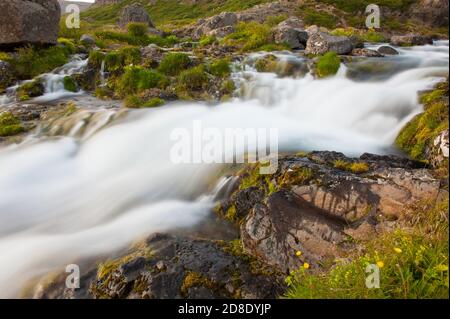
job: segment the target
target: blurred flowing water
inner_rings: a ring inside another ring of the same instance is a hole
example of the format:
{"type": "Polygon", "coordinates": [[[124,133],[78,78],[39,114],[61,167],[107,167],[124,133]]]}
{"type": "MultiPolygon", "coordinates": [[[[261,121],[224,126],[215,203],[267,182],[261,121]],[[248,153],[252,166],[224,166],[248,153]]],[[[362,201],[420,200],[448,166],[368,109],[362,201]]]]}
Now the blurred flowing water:
{"type": "MultiPolygon", "coordinates": [[[[440,41],[431,46],[398,49],[401,55],[374,60],[369,59],[342,67],[336,76],[326,79],[316,80],[309,74],[296,78],[278,77],[274,74],[254,72],[250,66],[234,74],[242,96],[216,106],[183,102],[161,108],[135,111],[123,120],[84,138],[69,136],[49,139],[37,138],[33,142],[0,148],[0,297],[17,297],[26,281],[64,266],[80,259],[112,252],[147,234],[195,226],[207,218],[214,204],[214,197],[210,186],[223,181],[216,175],[221,165],[203,164],[173,164],[170,159],[170,135],[176,127],[192,130],[193,121],[200,120],[204,128],[279,128],[279,151],[336,150],[352,156],[367,152],[384,154],[394,152],[392,144],[401,127],[423,108],[418,102],[417,93],[432,86],[448,74],[449,47],[447,41],[440,41]],[[359,63],[384,63],[389,66],[382,76],[377,72],[362,75],[356,71],[359,63]]],[[[55,98],[56,93],[66,96],[59,86],[50,90],[40,99],[55,98]]],[[[45,77],[50,81],[59,81],[60,71],[45,77]]],[[[303,59],[294,55],[284,54],[285,59],[303,59]]]]}

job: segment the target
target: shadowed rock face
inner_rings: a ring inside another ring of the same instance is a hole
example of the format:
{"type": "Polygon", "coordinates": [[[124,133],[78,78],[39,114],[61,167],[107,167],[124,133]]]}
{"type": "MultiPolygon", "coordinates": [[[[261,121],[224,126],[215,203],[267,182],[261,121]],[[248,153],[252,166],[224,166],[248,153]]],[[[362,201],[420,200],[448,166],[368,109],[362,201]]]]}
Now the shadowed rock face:
{"type": "Polygon", "coordinates": [[[7,49],[28,44],[56,44],[59,27],[60,15],[60,6],[57,0],[9,0],[0,2],[0,48],[7,49]]]}
{"type": "Polygon", "coordinates": [[[134,251],[109,265],[107,271],[93,267],[83,267],[88,270],[81,277],[82,288],[73,290],[65,288],[64,275],[43,289],[39,289],[34,297],[41,298],[153,298],[159,299],[172,298],[186,298],[190,299],[205,298],[228,298],[232,297],[253,298],[274,298],[283,291],[284,285],[276,273],[266,274],[250,268],[248,261],[245,257],[231,254],[226,248],[223,243],[162,234],[155,234],[147,239],[139,251],[134,251]]]}

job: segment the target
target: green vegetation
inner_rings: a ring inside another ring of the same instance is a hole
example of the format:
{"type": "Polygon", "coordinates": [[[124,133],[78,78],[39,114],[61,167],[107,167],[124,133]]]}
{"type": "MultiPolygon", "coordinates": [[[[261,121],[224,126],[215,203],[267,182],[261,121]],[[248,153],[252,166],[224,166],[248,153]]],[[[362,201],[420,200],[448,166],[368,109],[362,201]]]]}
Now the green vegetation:
{"type": "Polygon", "coordinates": [[[155,71],[145,69],[139,66],[130,66],[125,68],[125,73],[118,79],[117,90],[119,94],[123,96],[131,94],[135,94],[151,88],[160,87],[164,87],[167,80],[165,76],[155,71]]]}
{"type": "Polygon", "coordinates": [[[445,201],[437,203],[419,205],[407,214],[412,217],[406,221],[404,226],[391,233],[385,233],[377,238],[364,244],[364,249],[353,252],[349,257],[352,261],[335,260],[333,267],[320,272],[312,272],[308,269],[302,268],[291,273],[286,279],[289,289],[286,295],[287,298],[378,298],[410,298],[414,299],[431,298],[449,298],[448,255],[448,197],[445,201]],[[366,267],[371,264],[376,264],[380,270],[380,289],[368,289],[365,284],[367,276],[366,267]]]}
{"type": "Polygon", "coordinates": [[[278,65],[278,61],[277,57],[271,54],[270,54],[260,58],[256,61],[254,66],[258,72],[275,72],[275,69],[276,71],[278,65]]]}
{"type": "Polygon", "coordinates": [[[16,76],[20,79],[29,79],[46,72],[48,72],[68,62],[69,55],[74,53],[74,46],[69,44],[68,40],[64,39],[62,45],[45,48],[41,48],[34,46],[30,46],[19,48],[16,52],[16,54],[8,55],[6,61],[10,63],[16,76]]]}
{"type": "Polygon", "coordinates": [[[153,98],[147,101],[146,101],[139,96],[135,95],[129,95],[125,98],[124,103],[125,107],[130,108],[151,108],[161,106],[165,104],[165,101],[159,98],[153,98]]]}
{"type": "Polygon", "coordinates": [[[343,170],[351,172],[355,174],[359,174],[367,172],[370,168],[368,164],[364,162],[348,162],[341,160],[336,160],[333,165],[335,169],[343,170]]]}
{"type": "Polygon", "coordinates": [[[372,29],[366,30],[361,30],[353,28],[349,27],[351,28],[339,28],[335,29],[330,33],[333,35],[340,36],[355,37],[359,39],[360,41],[365,42],[370,42],[377,43],[386,42],[390,39],[385,38],[382,34],[372,29]]]}
{"type": "Polygon", "coordinates": [[[217,42],[217,40],[215,36],[202,36],[199,41],[199,45],[200,47],[204,47],[210,45],[211,45],[217,42]]]}
{"type": "Polygon", "coordinates": [[[25,101],[30,99],[31,98],[40,96],[44,93],[44,89],[43,85],[39,79],[27,82],[18,88],[17,93],[17,97],[18,97],[20,101],[25,101]]]}
{"type": "Polygon", "coordinates": [[[208,79],[208,77],[204,69],[204,65],[200,65],[195,67],[194,67],[181,72],[178,78],[179,84],[183,86],[183,88],[185,88],[189,90],[198,90],[202,89],[205,84],[207,83],[208,79]]]}
{"type": "Polygon", "coordinates": [[[174,76],[178,75],[181,71],[186,70],[191,64],[191,60],[187,54],[181,53],[172,53],[165,55],[158,68],[158,71],[162,73],[170,76],[174,76]]]}
{"type": "Polygon", "coordinates": [[[336,52],[329,52],[318,58],[317,66],[317,75],[322,78],[330,76],[336,74],[339,69],[340,65],[340,59],[336,52]]]}
{"type": "Polygon", "coordinates": [[[242,22],[236,26],[236,31],[233,33],[226,36],[224,40],[224,44],[239,47],[243,51],[255,51],[260,50],[264,46],[271,43],[271,29],[269,25],[257,23],[258,22],[250,22],[246,23],[242,22]]]}
{"type": "Polygon", "coordinates": [[[107,24],[114,24],[121,11],[125,6],[137,1],[144,5],[154,23],[159,26],[167,25],[176,26],[184,25],[192,22],[200,18],[204,18],[210,16],[226,11],[239,11],[244,10],[258,4],[269,2],[269,0],[229,0],[225,1],[219,0],[197,0],[194,2],[181,2],[178,0],[156,0],[151,2],[143,0],[122,0],[120,3],[106,6],[102,6],[92,7],[81,14],[83,21],[92,21],[93,24],[100,26],[107,24]]]}
{"type": "MultiPolygon", "coordinates": [[[[150,44],[155,44],[162,47],[167,47],[172,46],[179,41],[175,36],[163,37],[156,35],[149,35],[141,33],[137,30],[133,28],[128,32],[121,32],[109,30],[104,30],[95,32],[95,36],[99,39],[104,41],[108,41],[126,43],[132,45],[146,46],[150,44]]],[[[135,25],[134,23],[130,25],[135,25]]]]}
{"type": "Polygon", "coordinates": [[[421,96],[421,102],[424,103],[424,112],[413,118],[400,132],[396,140],[396,145],[409,154],[413,159],[420,160],[426,160],[426,156],[425,152],[427,147],[430,146],[433,141],[439,133],[448,128],[448,81],[447,81],[438,85],[435,90],[432,91],[421,96]]]}
{"type": "Polygon", "coordinates": [[[213,60],[208,66],[208,72],[211,74],[215,76],[222,77],[226,77],[230,75],[231,71],[230,63],[228,59],[224,58],[225,59],[221,59],[213,60]]]}
{"type": "Polygon", "coordinates": [[[318,11],[314,8],[307,6],[302,6],[299,10],[299,14],[303,15],[304,22],[308,25],[317,25],[323,27],[329,28],[330,29],[335,28],[339,21],[338,17],[322,11],[318,11]]]}
{"type": "Polygon", "coordinates": [[[203,276],[199,273],[191,271],[187,271],[185,276],[180,290],[182,296],[186,297],[188,293],[190,288],[199,287],[205,287],[212,290],[217,286],[211,280],[203,276]]]}
{"type": "Polygon", "coordinates": [[[78,87],[76,82],[72,77],[68,76],[65,76],[63,80],[65,90],[72,92],[76,92],[78,91],[78,87]]]}
{"type": "Polygon", "coordinates": [[[129,23],[127,26],[128,34],[134,37],[143,37],[147,34],[148,30],[148,25],[145,23],[140,23],[132,22],[134,23],[129,23]]]}
{"type": "Polygon", "coordinates": [[[10,136],[18,134],[24,131],[24,128],[21,123],[19,119],[12,114],[11,112],[7,111],[5,112],[0,113],[0,137],[10,136]]]}
{"type": "MultiPolygon", "coordinates": [[[[372,4],[374,1],[366,0],[320,0],[320,1],[333,6],[346,12],[354,14],[364,12],[367,5],[372,4]]],[[[386,7],[391,9],[402,10],[406,10],[411,4],[415,2],[414,0],[379,0],[376,4],[382,7],[386,7]]]]}
{"type": "Polygon", "coordinates": [[[103,60],[105,59],[105,54],[99,51],[91,51],[89,55],[89,64],[94,67],[96,68],[100,68],[101,65],[103,60]]]}

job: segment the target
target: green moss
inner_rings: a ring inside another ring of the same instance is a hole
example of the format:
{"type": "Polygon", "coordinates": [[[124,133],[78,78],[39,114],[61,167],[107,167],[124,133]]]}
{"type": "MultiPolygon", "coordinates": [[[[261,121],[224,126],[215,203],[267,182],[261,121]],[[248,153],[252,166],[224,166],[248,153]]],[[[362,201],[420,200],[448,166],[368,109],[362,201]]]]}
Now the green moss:
{"type": "Polygon", "coordinates": [[[304,167],[299,167],[297,168],[293,168],[286,171],[279,179],[278,184],[280,188],[284,187],[288,187],[307,184],[309,182],[314,178],[314,172],[312,169],[304,167]]]}
{"type": "Polygon", "coordinates": [[[330,76],[336,74],[340,67],[340,59],[336,52],[329,52],[324,55],[320,57],[319,58],[317,64],[317,72],[318,76],[322,78],[330,76]]]}
{"type": "Polygon", "coordinates": [[[20,133],[24,131],[24,128],[21,123],[19,119],[12,114],[11,112],[7,111],[8,112],[4,112],[0,113],[0,136],[2,137],[15,135],[20,133]]]}
{"type": "Polygon", "coordinates": [[[271,54],[258,59],[255,63],[255,67],[258,72],[275,72],[278,66],[278,61],[277,57],[271,54]]]}
{"type": "Polygon", "coordinates": [[[162,99],[158,98],[153,98],[148,101],[144,103],[143,102],[143,107],[148,108],[158,107],[164,105],[165,103],[166,102],[162,99]]]}
{"type": "Polygon", "coordinates": [[[179,84],[185,88],[189,90],[199,90],[203,88],[207,84],[208,78],[203,65],[198,66],[194,67],[181,72],[178,78],[179,84]]]}
{"type": "Polygon", "coordinates": [[[63,80],[64,85],[64,89],[71,92],[77,92],[78,90],[78,86],[75,80],[70,76],[65,76],[63,80]]]}
{"type": "Polygon", "coordinates": [[[58,38],[58,44],[65,47],[66,51],[70,54],[74,54],[76,52],[76,48],[74,43],[72,40],[65,38],[58,38]]]}
{"type": "Polygon", "coordinates": [[[342,160],[336,160],[333,165],[336,169],[347,171],[351,172],[355,174],[359,174],[367,172],[370,168],[368,164],[364,162],[349,162],[342,160]]]}
{"type": "Polygon", "coordinates": [[[205,287],[211,290],[212,290],[216,289],[217,285],[211,280],[205,277],[201,274],[197,272],[191,271],[187,271],[183,280],[180,290],[182,296],[185,297],[188,295],[189,289],[196,287],[205,287]]]}
{"type": "Polygon", "coordinates": [[[25,101],[31,99],[29,98],[37,97],[43,95],[44,91],[44,87],[40,80],[38,79],[26,83],[19,87],[17,91],[17,95],[20,101],[25,101]]]}
{"type": "Polygon", "coordinates": [[[210,73],[213,75],[220,77],[226,77],[230,75],[231,71],[230,63],[228,59],[224,58],[225,59],[220,59],[214,60],[209,64],[208,71],[210,73]]]}
{"type": "Polygon", "coordinates": [[[426,150],[428,146],[430,146],[438,134],[448,128],[448,90],[448,81],[444,83],[444,84],[432,91],[422,95],[421,100],[424,104],[424,112],[413,118],[400,132],[396,139],[396,145],[401,149],[408,153],[413,159],[420,160],[426,160],[426,150]]]}
{"type": "Polygon", "coordinates": [[[187,54],[181,53],[170,53],[165,55],[160,64],[158,68],[159,72],[167,75],[174,76],[178,75],[181,72],[189,67],[191,63],[191,60],[187,54]]]}
{"type": "Polygon", "coordinates": [[[308,7],[309,6],[304,6],[300,8],[299,13],[303,16],[304,22],[308,25],[316,25],[324,27],[331,29],[336,27],[336,26],[339,21],[338,17],[335,16],[323,11],[318,11],[314,8],[308,7]]]}

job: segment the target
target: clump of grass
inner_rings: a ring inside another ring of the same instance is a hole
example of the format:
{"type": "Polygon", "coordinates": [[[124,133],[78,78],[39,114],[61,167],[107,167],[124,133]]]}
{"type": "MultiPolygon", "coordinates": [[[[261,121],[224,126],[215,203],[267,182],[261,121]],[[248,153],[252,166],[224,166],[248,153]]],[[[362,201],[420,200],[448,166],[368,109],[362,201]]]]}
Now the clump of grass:
{"type": "Polygon", "coordinates": [[[219,59],[212,61],[209,65],[208,70],[210,74],[220,77],[226,77],[230,75],[231,71],[230,63],[228,59],[224,58],[225,59],[219,59]]]}
{"type": "Polygon", "coordinates": [[[125,72],[118,80],[117,91],[120,95],[125,96],[131,94],[136,94],[143,91],[147,89],[158,87],[163,87],[167,80],[166,80],[165,76],[155,71],[145,69],[139,66],[130,66],[125,68],[125,72]]]}
{"type": "Polygon", "coordinates": [[[208,81],[208,77],[204,69],[204,65],[200,65],[195,67],[194,67],[181,72],[178,78],[179,84],[183,86],[185,88],[189,90],[198,90],[202,89],[207,82],[208,81]]]}
{"type": "Polygon", "coordinates": [[[175,76],[184,70],[186,70],[191,64],[191,60],[187,54],[181,53],[170,53],[165,55],[160,64],[158,68],[158,71],[164,74],[171,76],[175,76]]]}
{"type": "Polygon", "coordinates": [[[447,199],[430,207],[428,205],[408,213],[409,216],[414,216],[413,221],[404,228],[400,228],[390,233],[385,233],[373,240],[365,244],[364,249],[352,254],[350,263],[336,260],[333,268],[314,273],[303,268],[293,272],[288,276],[286,281],[289,287],[286,297],[303,299],[312,298],[340,298],[351,299],[356,298],[407,299],[440,298],[449,298],[448,258],[448,197],[447,199]],[[369,289],[366,285],[367,276],[366,269],[367,265],[377,265],[380,272],[380,287],[376,289],[369,289]],[[438,228],[429,229],[430,217],[433,225],[439,225],[438,228]],[[424,218],[416,218],[420,215],[424,218]]]}
{"type": "Polygon", "coordinates": [[[101,65],[105,58],[105,54],[99,51],[91,51],[89,55],[88,61],[90,65],[96,68],[100,68],[101,65]]]}
{"type": "Polygon", "coordinates": [[[158,107],[164,105],[165,103],[165,101],[163,99],[159,98],[153,98],[143,104],[143,107],[148,108],[158,107]]]}
{"type": "Polygon", "coordinates": [[[327,52],[327,53],[320,57],[319,58],[317,64],[317,72],[318,76],[322,78],[334,75],[337,73],[340,67],[340,59],[336,52],[327,52]]]}
{"type": "Polygon", "coordinates": [[[317,11],[316,9],[305,6],[300,8],[299,13],[303,16],[304,22],[308,25],[316,25],[328,28],[329,29],[335,28],[337,24],[339,21],[337,17],[326,12],[321,11],[317,11]]]}
{"type": "Polygon", "coordinates": [[[7,111],[5,112],[0,113],[0,136],[4,137],[6,136],[10,136],[18,134],[24,131],[24,128],[21,123],[19,119],[12,114],[11,112],[7,111]]]}
{"type": "Polygon", "coordinates": [[[199,287],[205,287],[209,289],[214,289],[216,286],[211,280],[205,277],[199,273],[191,271],[187,271],[181,286],[180,292],[182,296],[186,297],[188,293],[190,288],[199,287]]]}
{"type": "Polygon", "coordinates": [[[300,185],[303,185],[311,181],[314,177],[314,172],[312,169],[304,167],[298,167],[300,168],[291,169],[287,170],[284,175],[279,178],[278,184],[280,188],[284,187],[288,187],[300,185]]]}
{"type": "Polygon", "coordinates": [[[269,26],[265,24],[261,24],[256,22],[250,22],[246,23],[242,22],[236,26],[236,30],[234,33],[230,34],[225,37],[224,42],[226,44],[240,47],[242,51],[252,51],[257,50],[266,45],[272,42],[271,39],[271,30],[269,26]]]}
{"type": "Polygon", "coordinates": [[[116,72],[121,71],[124,65],[123,57],[119,52],[115,51],[111,51],[106,54],[104,58],[105,63],[105,67],[108,72],[116,72]]]}
{"type": "Polygon", "coordinates": [[[139,48],[138,47],[130,46],[124,46],[126,47],[122,47],[119,51],[122,56],[124,64],[125,65],[132,65],[130,64],[136,65],[140,63],[141,63],[141,53],[139,48]]]}
{"type": "Polygon", "coordinates": [[[144,23],[132,22],[128,24],[127,27],[128,34],[134,37],[143,37],[147,34],[148,30],[148,25],[144,23]]]}

